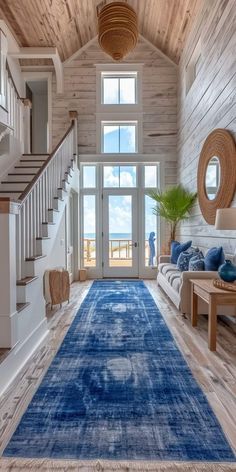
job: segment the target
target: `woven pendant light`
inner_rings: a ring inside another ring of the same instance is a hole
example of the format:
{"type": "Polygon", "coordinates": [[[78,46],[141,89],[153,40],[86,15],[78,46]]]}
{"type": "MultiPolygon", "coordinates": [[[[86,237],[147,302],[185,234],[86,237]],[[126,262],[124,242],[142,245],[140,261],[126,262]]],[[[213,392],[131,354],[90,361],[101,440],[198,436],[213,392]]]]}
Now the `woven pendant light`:
{"type": "Polygon", "coordinates": [[[115,60],[118,61],[122,60],[136,45],[138,37],[137,15],[133,8],[126,3],[120,2],[113,2],[103,7],[98,16],[98,40],[101,48],[115,60]]]}

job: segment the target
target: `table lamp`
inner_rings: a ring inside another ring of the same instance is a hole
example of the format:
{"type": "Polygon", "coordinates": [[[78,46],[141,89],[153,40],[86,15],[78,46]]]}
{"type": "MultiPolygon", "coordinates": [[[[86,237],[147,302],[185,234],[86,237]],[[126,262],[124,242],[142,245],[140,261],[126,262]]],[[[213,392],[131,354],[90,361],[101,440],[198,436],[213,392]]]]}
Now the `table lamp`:
{"type": "MultiPolygon", "coordinates": [[[[215,223],[215,229],[220,230],[236,230],[236,208],[229,207],[231,208],[217,209],[215,223]]],[[[232,282],[236,281],[236,266],[234,266],[230,260],[226,260],[224,264],[220,266],[218,272],[220,277],[226,282],[232,282]]]]}
{"type": "Polygon", "coordinates": [[[231,207],[229,208],[217,209],[215,223],[215,229],[220,230],[236,230],[236,208],[231,207]]]}

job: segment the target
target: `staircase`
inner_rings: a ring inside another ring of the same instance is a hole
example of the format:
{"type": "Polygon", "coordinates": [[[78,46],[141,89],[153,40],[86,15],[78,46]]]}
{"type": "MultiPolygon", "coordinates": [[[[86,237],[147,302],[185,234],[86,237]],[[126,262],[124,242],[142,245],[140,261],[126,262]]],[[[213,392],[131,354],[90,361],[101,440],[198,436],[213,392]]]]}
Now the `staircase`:
{"type": "Polygon", "coordinates": [[[78,188],[78,170],[76,162],[76,119],[71,126],[55,150],[51,155],[46,155],[23,154],[14,167],[0,184],[0,204],[7,201],[13,210],[13,215],[0,214],[2,227],[9,227],[9,246],[6,251],[10,258],[9,262],[12,267],[10,277],[11,282],[15,279],[15,291],[13,285],[8,295],[10,300],[6,300],[4,311],[0,312],[0,348],[11,349],[0,365],[0,393],[7,387],[18,370],[48,333],[43,294],[43,277],[47,264],[68,199],[70,187],[78,188]],[[10,311],[5,314],[7,305],[10,311]]]}

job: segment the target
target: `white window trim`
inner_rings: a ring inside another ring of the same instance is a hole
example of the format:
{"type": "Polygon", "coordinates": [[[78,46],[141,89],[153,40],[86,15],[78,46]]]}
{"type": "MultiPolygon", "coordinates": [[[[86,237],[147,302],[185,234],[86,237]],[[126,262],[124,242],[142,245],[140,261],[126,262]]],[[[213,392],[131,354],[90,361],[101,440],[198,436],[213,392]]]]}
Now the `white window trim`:
{"type": "Polygon", "coordinates": [[[96,67],[96,109],[97,113],[108,112],[112,113],[115,112],[121,113],[130,112],[142,112],[142,64],[97,64],[96,67]],[[125,73],[130,74],[134,73],[137,74],[136,83],[136,104],[102,104],[102,88],[103,84],[102,79],[102,73],[110,73],[115,75],[121,73],[125,73]]]}
{"type": "Polygon", "coordinates": [[[142,118],[142,114],[122,113],[103,113],[101,114],[97,114],[96,127],[97,137],[96,135],[97,151],[98,154],[115,156],[119,155],[135,155],[138,153],[142,153],[142,131],[143,127],[142,118]],[[136,148],[134,153],[104,153],[103,151],[102,128],[103,124],[120,124],[129,123],[131,124],[136,123],[136,148]]]}

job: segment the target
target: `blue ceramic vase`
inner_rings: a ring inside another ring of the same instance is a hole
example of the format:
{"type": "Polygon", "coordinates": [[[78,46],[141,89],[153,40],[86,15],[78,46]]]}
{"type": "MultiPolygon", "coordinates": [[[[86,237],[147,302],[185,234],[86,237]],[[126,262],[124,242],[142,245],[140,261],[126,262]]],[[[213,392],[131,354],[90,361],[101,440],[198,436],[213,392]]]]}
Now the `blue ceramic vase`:
{"type": "Polygon", "coordinates": [[[236,279],[236,266],[232,264],[233,263],[229,260],[225,260],[225,262],[219,267],[218,271],[220,278],[226,282],[234,282],[236,279]]]}

